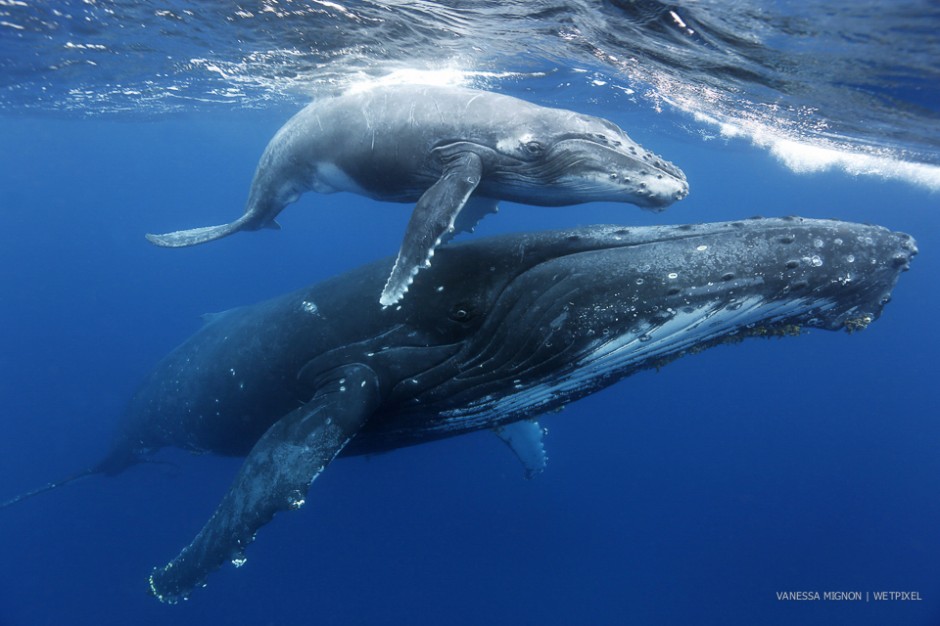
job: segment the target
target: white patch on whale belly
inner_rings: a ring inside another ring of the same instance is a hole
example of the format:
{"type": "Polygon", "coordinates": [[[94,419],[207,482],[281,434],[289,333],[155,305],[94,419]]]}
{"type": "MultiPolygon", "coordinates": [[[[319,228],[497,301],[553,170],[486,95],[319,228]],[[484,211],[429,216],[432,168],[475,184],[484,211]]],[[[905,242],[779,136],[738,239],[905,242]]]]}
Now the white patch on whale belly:
{"type": "Polygon", "coordinates": [[[315,172],[310,189],[319,193],[351,192],[363,195],[370,195],[341,169],[331,162],[318,162],[315,167],[315,172]]]}

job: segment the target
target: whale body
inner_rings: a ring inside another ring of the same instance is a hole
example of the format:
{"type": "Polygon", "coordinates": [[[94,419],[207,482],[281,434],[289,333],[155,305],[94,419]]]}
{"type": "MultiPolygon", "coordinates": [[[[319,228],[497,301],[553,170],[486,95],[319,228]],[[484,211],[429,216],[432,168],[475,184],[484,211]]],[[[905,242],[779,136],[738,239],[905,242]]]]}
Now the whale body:
{"type": "Polygon", "coordinates": [[[418,270],[430,263],[436,247],[460,230],[470,231],[485,214],[495,212],[500,199],[547,207],[595,201],[625,202],[656,210],[688,195],[688,184],[681,170],[638,145],[621,129],[607,120],[566,110],[539,106],[510,96],[465,88],[398,85],[381,87],[313,102],[288,121],[272,138],[257,166],[244,214],[232,223],[148,236],[149,241],[164,247],[183,247],[211,241],[242,230],[276,227],[275,216],[307,190],[323,193],[347,191],[386,201],[416,202],[399,253],[381,294],[380,303],[387,306],[400,301],[418,270]]]}
{"type": "Polygon", "coordinates": [[[785,218],[683,226],[633,228],[602,226],[496,237],[442,248],[433,267],[416,278],[412,295],[397,307],[381,307],[372,296],[393,265],[389,258],[274,299],[216,315],[157,365],[132,399],[110,453],[102,462],[81,474],[118,472],[163,446],[247,457],[228,491],[198,536],[174,559],[150,575],[150,591],[168,603],[184,598],[225,561],[240,563],[256,532],[278,512],[303,506],[311,483],[336,456],[383,452],[482,429],[493,429],[516,453],[533,475],[545,462],[538,417],[647,368],[655,368],[708,347],[752,337],[795,335],[805,328],[860,331],[879,317],[899,277],[918,250],[910,237],[878,227],[834,221],[785,218]]]}

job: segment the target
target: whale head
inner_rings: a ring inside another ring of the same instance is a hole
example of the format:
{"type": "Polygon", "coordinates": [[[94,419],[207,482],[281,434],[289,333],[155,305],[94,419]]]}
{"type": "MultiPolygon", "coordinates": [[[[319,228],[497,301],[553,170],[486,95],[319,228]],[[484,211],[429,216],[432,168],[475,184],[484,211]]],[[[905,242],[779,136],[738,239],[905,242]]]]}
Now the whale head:
{"type": "Polygon", "coordinates": [[[482,184],[482,190],[495,196],[526,203],[550,206],[576,204],[591,201],[626,202],[651,210],[660,210],[688,195],[689,186],[684,174],[679,168],[638,144],[616,125],[605,119],[558,109],[546,109],[539,107],[536,115],[517,127],[509,129],[495,144],[500,158],[494,160],[489,172],[494,182],[482,184]]]}
{"type": "Polygon", "coordinates": [[[416,290],[429,290],[429,279],[460,288],[415,296],[429,319],[447,317],[468,328],[458,351],[451,359],[458,374],[418,396],[422,406],[445,401],[452,407],[440,429],[469,430],[500,422],[523,419],[564,405],[645,368],[658,368],[671,360],[715,345],[753,336],[785,336],[810,328],[858,331],[879,318],[899,276],[918,250],[909,236],[879,227],[826,220],[787,218],[669,227],[628,228],[607,226],[513,236],[472,247],[453,246],[442,251],[434,268],[415,281],[416,290]],[[454,271],[459,280],[444,276],[454,271]]]}

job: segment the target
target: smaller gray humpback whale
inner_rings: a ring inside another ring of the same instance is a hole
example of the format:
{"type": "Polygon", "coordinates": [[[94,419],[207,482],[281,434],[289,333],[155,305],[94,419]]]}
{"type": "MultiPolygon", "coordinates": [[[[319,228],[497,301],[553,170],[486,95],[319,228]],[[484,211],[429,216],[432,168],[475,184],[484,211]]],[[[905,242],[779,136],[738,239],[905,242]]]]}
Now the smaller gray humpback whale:
{"type": "Polygon", "coordinates": [[[607,120],[560,109],[548,108],[497,93],[449,87],[392,86],[316,101],[291,118],[271,139],[257,166],[244,214],[230,224],[146,236],[151,242],[164,247],[183,247],[210,241],[241,231],[276,226],[275,217],[304,192],[352,192],[385,201],[416,202],[396,261],[379,300],[387,306],[400,301],[418,270],[428,265],[436,247],[459,230],[470,231],[485,214],[495,211],[499,199],[549,207],[596,201],[626,202],[658,210],[688,195],[688,185],[682,171],[632,141],[623,130],[607,120]]]}
{"type": "Polygon", "coordinates": [[[393,263],[380,261],[267,302],[219,314],[157,365],[130,403],[109,457],[80,475],[118,472],[163,445],[246,458],[226,495],[191,544],[150,576],[150,591],[168,603],[186,596],[227,560],[241,565],[247,545],[275,513],[303,506],[310,484],[337,455],[376,453],[481,429],[494,429],[534,474],[545,464],[541,429],[533,419],[647,368],[657,368],[681,356],[745,337],[795,335],[800,327],[858,330],[875,321],[917,248],[910,237],[875,226],[794,218],[670,227],[627,228],[604,226],[498,237],[442,248],[433,267],[415,278],[412,295],[397,307],[381,307],[373,297],[393,263]]]}

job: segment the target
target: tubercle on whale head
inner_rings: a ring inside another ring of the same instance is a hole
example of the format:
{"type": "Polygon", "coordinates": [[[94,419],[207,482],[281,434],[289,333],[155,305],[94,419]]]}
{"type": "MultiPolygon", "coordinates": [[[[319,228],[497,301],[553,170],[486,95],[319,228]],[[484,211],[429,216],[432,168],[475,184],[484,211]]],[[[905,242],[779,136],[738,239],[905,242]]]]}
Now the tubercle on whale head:
{"type": "MultiPolygon", "coordinates": [[[[675,202],[684,199],[689,194],[689,185],[683,170],[633,142],[614,145],[604,140],[591,137],[575,137],[561,140],[551,146],[540,163],[530,165],[535,172],[525,177],[540,183],[545,191],[542,203],[548,205],[576,204],[588,201],[626,202],[649,210],[661,210],[675,202]]],[[[532,196],[531,183],[526,192],[532,196]]]]}
{"type": "Polygon", "coordinates": [[[530,204],[550,206],[578,204],[593,201],[625,202],[656,211],[686,197],[690,191],[687,178],[680,168],[637,143],[621,128],[609,120],[570,111],[537,107],[524,125],[510,127],[490,137],[483,149],[490,179],[481,182],[481,190],[495,197],[530,204]]]}
{"type": "Polygon", "coordinates": [[[675,202],[683,199],[689,195],[689,184],[683,171],[672,163],[667,161],[650,151],[645,150],[636,143],[610,157],[607,167],[609,180],[623,193],[629,194],[626,201],[651,210],[661,210],[675,202]]]}
{"type": "Polygon", "coordinates": [[[651,210],[661,210],[676,201],[684,199],[689,194],[689,186],[685,174],[679,167],[647,149],[631,138],[627,132],[609,120],[583,115],[585,125],[590,125],[594,131],[585,139],[600,148],[600,161],[611,183],[630,195],[623,200],[651,210]],[[604,147],[610,152],[605,154],[604,147]]]}

